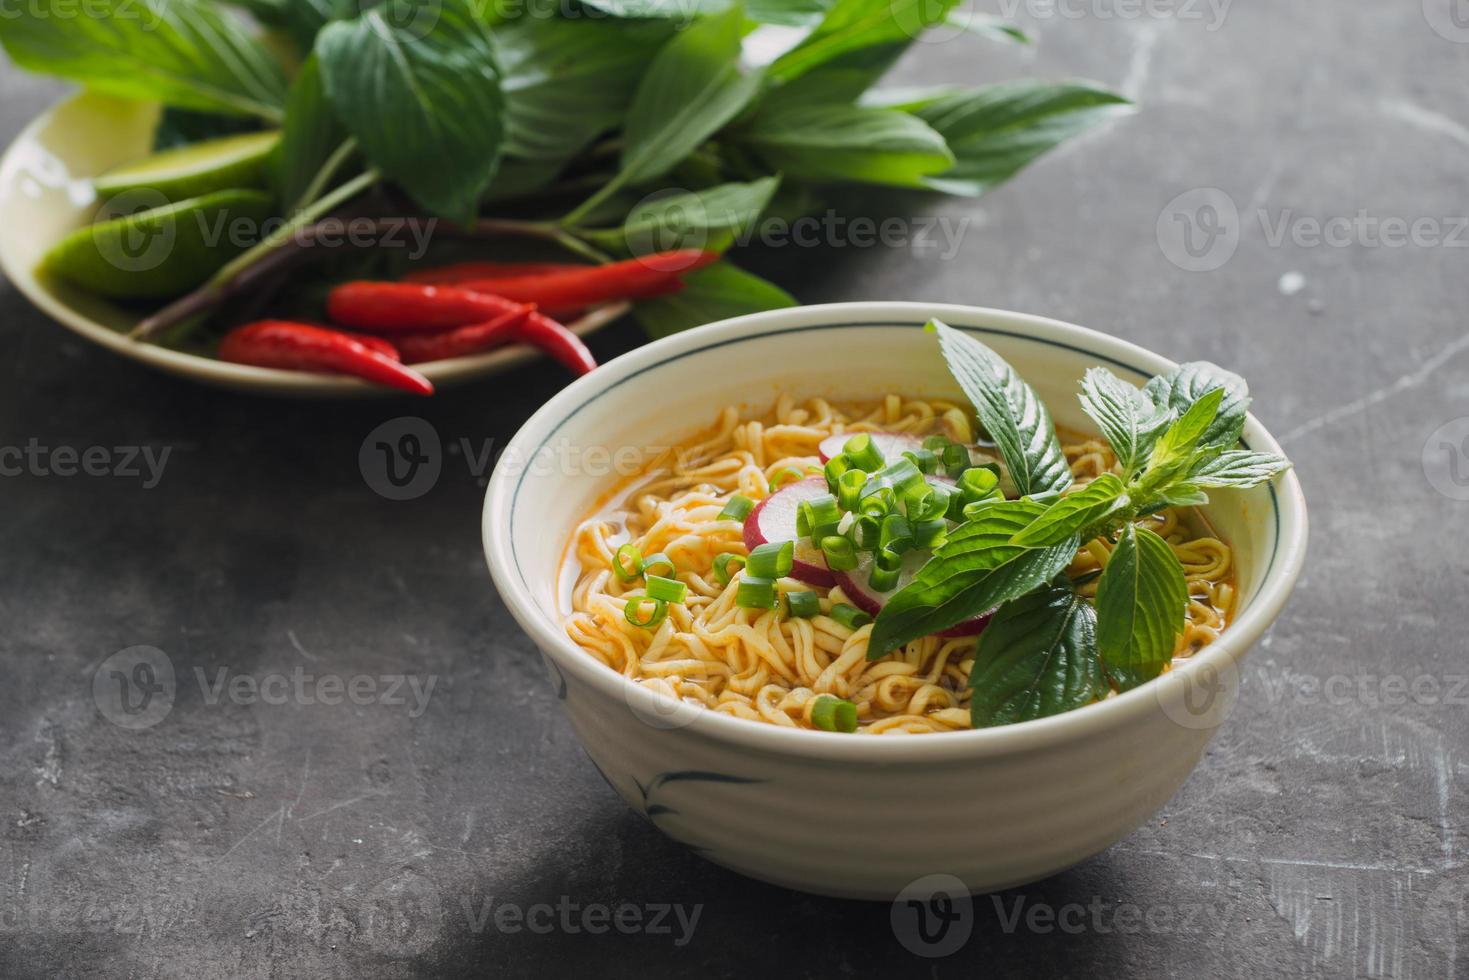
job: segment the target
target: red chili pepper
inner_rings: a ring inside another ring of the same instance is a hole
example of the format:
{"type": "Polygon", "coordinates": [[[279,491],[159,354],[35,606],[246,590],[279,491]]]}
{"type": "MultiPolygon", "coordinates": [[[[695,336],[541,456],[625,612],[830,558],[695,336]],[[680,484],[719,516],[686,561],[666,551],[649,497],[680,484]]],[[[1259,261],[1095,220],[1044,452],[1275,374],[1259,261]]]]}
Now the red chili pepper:
{"type": "Polygon", "coordinates": [[[482,280],[524,276],[576,270],[586,267],[580,264],[553,262],[522,262],[466,261],[442,266],[413,270],[404,275],[404,281],[424,284],[453,285],[472,280],[482,280]]]}
{"type": "Polygon", "coordinates": [[[349,374],[380,384],[423,395],[433,394],[433,386],[425,377],[401,364],[393,357],[343,332],[302,323],[278,320],[261,320],[242,326],[230,332],[220,341],[219,356],[224,361],[265,367],[349,374]]]}
{"type": "Polygon", "coordinates": [[[578,336],[561,323],[539,312],[531,312],[518,329],[518,339],[537,347],[558,361],[577,375],[584,375],[595,369],[597,364],[591,352],[578,336]]]}
{"type": "MultiPolygon", "coordinates": [[[[524,305],[498,296],[447,286],[359,281],[341,285],[332,290],[328,299],[328,309],[333,319],[349,327],[398,335],[400,342],[412,334],[441,332],[466,325],[486,323],[507,313],[521,311],[524,305]]],[[[563,325],[539,312],[527,314],[517,331],[517,338],[538,347],[578,374],[584,374],[596,367],[595,360],[583,342],[563,325]]]]}
{"type": "Polygon", "coordinates": [[[336,286],[328,295],[327,308],[331,319],[345,326],[378,333],[399,334],[435,332],[488,321],[506,313],[519,310],[523,304],[494,296],[453,287],[411,283],[356,281],[336,286]]]}
{"type": "MultiPolygon", "coordinates": [[[[401,362],[402,358],[399,350],[393,343],[385,338],[363,333],[357,333],[338,331],[377,352],[394,360],[401,362]]],[[[332,329],[324,327],[321,329],[332,329]]]]}
{"type": "Polygon", "coordinates": [[[426,334],[412,334],[402,337],[399,342],[402,357],[406,363],[419,363],[457,357],[486,350],[517,339],[520,325],[535,308],[531,305],[525,305],[484,323],[472,324],[445,331],[426,334]]]}
{"type": "Polygon", "coordinates": [[[649,298],[678,290],[682,286],[680,277],[705,266],[718,259],[718,253],[696,250],[682,250],[654,254],[638,258],[596,266],[584,266],[573,270],[514,277],[473,280],[460,283],[461,287],[520,302],[532,302],[550,313],[559,314],[608,301],[649,298]]]}

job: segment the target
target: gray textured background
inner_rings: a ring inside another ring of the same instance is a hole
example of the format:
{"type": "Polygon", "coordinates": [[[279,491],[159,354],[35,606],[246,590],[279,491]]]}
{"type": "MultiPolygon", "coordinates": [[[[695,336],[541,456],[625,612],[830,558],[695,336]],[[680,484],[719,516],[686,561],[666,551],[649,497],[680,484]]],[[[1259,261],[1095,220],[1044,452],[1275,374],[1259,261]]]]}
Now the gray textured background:
{"type": "MultiPolygon", "coordinates": [[[[740,879],[678,848],[617,800],[578,750],[533,652],[496,598],[483,567],[476,531],[484,478],[453,454],[430,494],[396,504],[373,494],[358,471],[357,448],[374,425],[410,410],[426,416],[446,441],[503,442],[564,377],[546,365],[419,403],[308,405],[231,396],[153,374],[74,339],[0,284],[0,328],[9,362],[0,396],[0,445],[172,447],[158,487],[123,478],[25,477],[0,480],[0,976],[396,976],[548,973],[835,975],[846,973],[1443,977],[1469,970],[1465,816],[1469,750],[1465,645],[1464,448],[1443,449],[1437,427],[1467,414],[1466,234],[1437,246],[1375,247],[1359,229],[1345,245],[1271,240],[1278,222],[1345,217],[1433,219],[1450,238],[1467,204],[1469,31],[1454,28],[1448,0],[1248,2],[1157,17],[1104,17],[1075,0],[1067,18],[1021,2],[1017,16],[1040,40],[1028,51],[968,39],[921,46],[897,74],[903,83],[1076,74],[1115,84],[1140,101],[1141,113],[1062,150],[983,201],[933,200],[921,212],[970,220],[958,256],[880,249],[769,252],[756,260],[807,301],[906,298],[983,304],[1046,314],[1100,328],[1178,358],[1211,357],[1249,377],[1263,418],[1294,457],[1312,509],[1310,563],[1288,610],[1249,662],[1240,703],[1194,776],[1155,820],[1101,856],[1049,880],[975,903],[973,937],[954,957],[921,961],[894,939],[887,907],[815,899],[740,879]],[[403,706],[209,703],[194,675],[413,674],[437,684],[420,718],[403,706]],[[142,733],[114,727],[94,704],[90,677],[103,658],[138,643],[166,650],[181,678],[172,713],[142,733]],[[545,903],[703,906],[693,934],[507,933],[483,911],[545,903]],[[1167,208],[1179,193],[1219,187],[1237,207],[1238,250],[1213,272],[1186,272],[1169,261],[1182,229],[1167,208]],[[1016,906],[1091,906],[1074,934],[1005,927],[1016,906]]],[[[0,68],[0,136],[8,139],[62,88],[0,68]]],[[[604,357],[636,342],[622,326],[596,339],[604,357]]]]}

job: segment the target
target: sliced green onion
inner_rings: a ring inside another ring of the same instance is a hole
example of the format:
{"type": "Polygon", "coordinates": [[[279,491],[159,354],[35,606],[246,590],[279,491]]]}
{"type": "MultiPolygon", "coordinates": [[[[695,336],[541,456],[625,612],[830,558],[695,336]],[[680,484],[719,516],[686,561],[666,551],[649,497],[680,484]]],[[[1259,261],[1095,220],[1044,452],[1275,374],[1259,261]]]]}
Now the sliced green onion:
{"type": "Polygon", "coordinates": [[[902,455],[911,461],[925,474],[931,474],[937,471],[940,461],[938,456],[931,450],[924,448],[915,450],[905,451],[902,455]]]}
{"type": "Polygon", "coordinates": [[[872,622],[872,617],[865,612],[849,604],[841,603],[835,605],[829,613],[829,617],[850,629],[857,629],[872,622]]]}
{"type": "Polygon", "coordinates": [[[790,616],[796,618],[812,618],[820,614],[820,599],[815,591],[794,591],[786,594],[787,602],[790,616]]]}
{"type": "Polygon", "coordinates": [[[839,454],[827,461],[822,471],[831,494],[837,494],[840,478],[852,469],[851,461],[843,454],[839,454]]]}
{"type": "Polygon", "coordinates": [[[874,474],[868,486],[875,488],[881,486],[892,487],[900,493],[906,491],[915,486],[925,484],[924,474],[911,459],[903,457],[886,466],[874,474]]]}
{"type": "Polygon", "coordinates": [[[745,567],[748,575],[766,579],[779,579],[790,574],[793,564],[794,541],[768,543],[757,546],[750,554],[745,567]]]}
{"type": "Polygon", "coordinates": [[[793,467],[785,467],[776,473],[770,480],[770,486],[772,493],[787,483],[798,481],[804,478],[804,473],[793,467]]]}
{"type": "Polygon", "coordinates": [[[957,443],[950,443],[941,450],[941,459],[944,470],[950,477],[958,477],[962,471],[972,465],[971,457],[967,448],[957,443]]]}
{"type": "Polygon", "coordinates": [[[675,579],[651,575],[646,577],[646,592],[648,597],[652,599],[674,603],[682,603],[686,597],[687,588],[685,584],[675,579]]]}
{"type": "Polygon", "coordinates": [[[875,563],[872,568],[869,578],[869,586],[876,592],[888,592],[895,588],[899,580],[901,563],[891,568],[884,568],[881,564],[875,563]]]}
{"type": "Polygon", "coordinates": [[[825,494],[803,501],[797,508],[797,535],[818,540],[834,532],[841,519],[842,514],[835,497],[829,494],[825,494]]]}
{"type": "Polygon", "coordinates": [[[642,569],[644,576],[655,576],[672,577],[676,570],[672,560],[664,553],[660,552],[649,556],[643,560],[642,569]]]}
{"type": "Polygon", "coordinates": [[[883,467],[884,455],[868,433],[858,433],[844,443],[843,454],[847,456],[852,466],[870,472],[877,471],[883,467]]]}
{"type": "Polygon", "coordinates": [[[895,507],[896,495],[891,487],[882,486],[872,490],[872,484],[870,480],[868,484],[864,489],[859,504],[859,510],[863,514],[880,518],[892,511],[895,507]]]}
{"type": "Polygon", "coordinates": [[[834,571],[848,571],[856,568],[858,563],[855,546],[850,538],[842,535],[830,535],[821,539],[821,548],[828,568],[834,571]]]}
{"type": "Polygon", "coordinates": [[[644,562],[640,549],[631,543],[627,543],[618,548],[614,556],[613,567],[614,572],[621,581],[630,582],[643,573],[644,562]]]}
{"type": "Polygon", "coordinates": [[[755,609],[774,609],[777,603],[777,595],[774,580],[744,574],[741,579],[736,592],[736,605],[742,608],[755,609]]]}
{"type": "Polygon", "coordinates": [[[624,608],[624,614],[627,621],[635,627],[651,629],[661,624],[667,614],[667,603],[662,600],[643,597],[634,597],[629,599],[624,608]],[[645,603],[651,603],[651,610],[645,617],[643,613],[643,607],[645,603]]]}
{"type": "Polygon", "coordinates": [[[746,565],[746,557],[732,553],[721,553],[714,558],[713,565],[714,572],[721,585],[727,586],[732,578],[733,572],[729,565],[734,564],[736,570],[746,565]]]}
{"type": "Polygon", "coordinates": [[[957,488],[967,504],[991,496],[998,487],[998,475],[986,465],[966,468],[957,479],[957,488]]]}
{"type": "Polygon", "coordinates": [[[881,518],[873,515],[860,517],[856,523],[856,539],[859,549],[863,551],[875,551],[880,545],[880,538],[881,518]]]}
{"type": "Polygon", "coordinates": [[[913,546],[913,534],[911,524],[902,515],[890,514],[883,519],[879,534],[878,547],[880,551],[891,551],[900,554],[913,546]]]}
{"type": "Polygon", "coordinates": [[[823,695],[816,700],[812,707],[811,720],[814,727],[827,732],[850,733],[856,732],[858,726],[856,706],[853,702],[827,695],[823,695]]]}
{"type": "Polygon", "coordinates": [[[719,514],[717,520],[745,521],[754,505],[753,501],[742,495],[736,494],[731,496],[719,514]]]}
{"type": "Polygon", "coordinates": [[[862,489],[868,480],[868,475],[865,471],[854,469],[841,474],[837,482],[836,492],[839,506],[843,511],[854,511],[858,509],[862,489]]]}
{"type": "Polygon", "coordinates": [[[941,456],[951,443],[947,437],[941,434],[933,434],[924,438],[922,442],[922,447],[941,456]]]}
{"type": "Polygon", "coordinates": [[[948,523],[940,516],[939,518],[919,522],[913,525],[913,539],[915,547],[922,549],[935,549],[939,547],[945,542],[948,532],[948,523]]]}

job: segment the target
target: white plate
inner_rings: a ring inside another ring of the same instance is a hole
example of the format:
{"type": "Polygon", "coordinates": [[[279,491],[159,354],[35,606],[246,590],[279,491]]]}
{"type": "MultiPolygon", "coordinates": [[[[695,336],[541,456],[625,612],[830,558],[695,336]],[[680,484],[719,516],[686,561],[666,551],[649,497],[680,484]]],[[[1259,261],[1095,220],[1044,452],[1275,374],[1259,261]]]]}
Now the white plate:
{"type": "MultiPolygon", "coordinates": [[[[305,397],[344,397],[401,394],[351,378],[237,365],[129,339],[125,334],[137,321],[137,314],[60,281],[35,275],[38,262],[49,247],[88,220],[97,206],[88,179],[116,165],[149,153],[160,107],[85,91],[62,101],[33,120],[18,136],[0,160],[0,270],[46,315],[96,344],[163,371],[211,385],[266,394],[305,397]]],[[[518,345],[481,354],[416,366],[439,388],[502,372],[539,356],[533,349],[518,345]]],[[[598,309],[568,325],[581,336],[593,332],[626,312],[625,303],[598,309]]]]}

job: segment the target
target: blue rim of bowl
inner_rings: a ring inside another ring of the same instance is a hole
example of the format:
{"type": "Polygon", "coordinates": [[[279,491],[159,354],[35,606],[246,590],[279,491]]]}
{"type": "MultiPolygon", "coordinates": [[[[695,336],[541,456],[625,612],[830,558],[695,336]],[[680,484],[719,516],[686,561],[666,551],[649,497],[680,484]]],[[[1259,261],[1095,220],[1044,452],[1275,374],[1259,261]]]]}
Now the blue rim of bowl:
{"type": "MultiPolygon", "coordinates": [[[[1294,469],[1269,487],[1274,531],[1271,555],[1248,609],[1220,638],[1178,668],[1140,687],[1086,708],[1006,726],[886,739],[787,729],[710,712],[701,712],[678,732],[776,755],[861,765],[972,760],[1041,749],[1122,727],[1154,712],[1147,705],[1161,703],[1165,684],[1185,685],[1204,669],[1237,670],[1241,658],[1279,615],[1304,565],[1309,518],[1294,469]],[[1292,524],[1284,521],[1282,497],[1290,499],[1292,524]],[[1276,562],[1288,546],[1289,561],[1276,562]]],[[[633,350],[574,383],[531,416],[507,448],[507,453],[547,415],[556,419],[547,438],[601,396],[650,369],[701,351],[805,330],[915,328],[935,316],[969,332],[1002,335],[1078,353],[1144,377],[1154,373],[1089,347],[1042,336],[1042,331],[1062,332],[1080,340],[1120,348],[1165,369],[1177,363],[1118,337],[1064,321],[999,309],[951,304],[893,301],[825,304],[748,315],[705,325],[633,350]],[[684,350],[630,370],[626,376],[600,384],[622,362],[641,361],[667,345],[681,348],[703,334],[741,330],[736,336],[684,350]],[[869,314],[875,318],[780,328],[780,320],[822,314],[837,316],[869,314]],[[961,321],[979,318],[1022,324],[1030,329],[975,326],[961,321]],[[594,392],[573,402],[581,387],[594,392]]],[[[513,533],[506,548],[497,545],[490,526],[497,509],[504,508],[507,534],[524,472],[509,489],[511,507],[502,502],[509,480],[496,473],[487,490],[480,528],[488,566],[509,610],[550,663],[567,670],[608,697],[656,701],[661,697],[587,657],[542,609],[517,559],[513,533]],[[504,550],[518,580],[504,578],[496,560],[496,549],[504,550]],[[506,589],[523,593],[509,598],[506,589]]],[[[1257,445],[1276,452],[1280,447],[1253,415],[1247,416],[1246,431],[1258,434],[1257,445]]]]}

